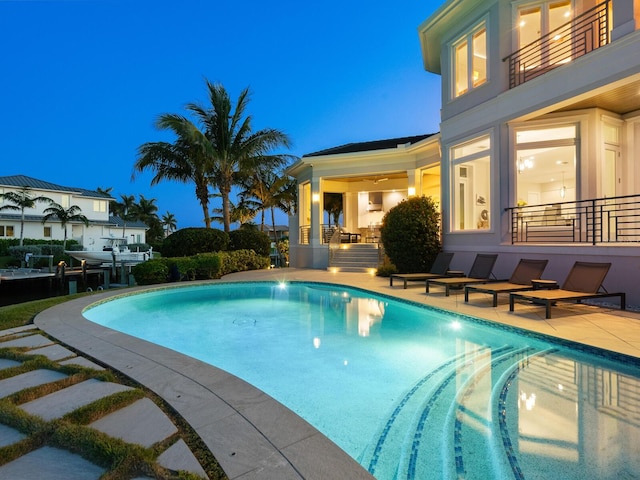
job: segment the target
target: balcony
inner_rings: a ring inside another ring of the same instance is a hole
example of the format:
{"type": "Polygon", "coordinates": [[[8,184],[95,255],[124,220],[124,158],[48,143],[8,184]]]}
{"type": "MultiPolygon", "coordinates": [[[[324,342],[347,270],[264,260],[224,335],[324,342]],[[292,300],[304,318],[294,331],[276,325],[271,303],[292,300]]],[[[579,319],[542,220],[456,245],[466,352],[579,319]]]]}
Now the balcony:
{"type": "Polygon", "coordinates": [[[609,43],[611,26],[611,0],[607,0],[576,17],[566,24],[554,30],[532,43],[504,58],[503,61],[508,61],[509,77],[509,89],[513,88],[548,72],[609,43]]]}
{"type": "Polygon", "coordinates": [[[640,242],[640,194],[624,196],[518,207],[510,207],[506,209],[510,216],[511,244],[533,243],[538,244],[554,244],[575,243],[596,245],[605,244],[627,244],[633,242],[640,242]]]}

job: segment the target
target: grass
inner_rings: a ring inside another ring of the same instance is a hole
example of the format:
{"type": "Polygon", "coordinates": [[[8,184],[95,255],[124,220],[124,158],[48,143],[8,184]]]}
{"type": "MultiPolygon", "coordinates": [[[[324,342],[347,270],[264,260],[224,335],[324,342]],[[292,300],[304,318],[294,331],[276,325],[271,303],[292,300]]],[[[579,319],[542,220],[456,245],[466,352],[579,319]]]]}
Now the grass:
{"type": "Polygon", "coordinates": [[[88,295],[88,293],[80,293],[78,294],[55,297],[32,301],[19,304],[4,306],[0,307],[0,330],[18,327],[29,324],[37,314],[46,309],[67,301],[83,296],[88,295]]]}
{"type": "MultiPolygon", "coordinates": [[[[146,390],[118,372],[110,371],[99,371],[79,366],[59,364],[43,356],[30,354],[23,348],[0,348],[0,357],[21,362],[18,366],[1,370],[0,379],[39,369],[58,371],[69,376],[59,381],[23,390],[0,400],[0,423],[10,426],[24,434],[26,438],[14,444],[0,448],[0,466],[42,446],[47,445],[72,451],[107,470],[101,480],[111,480],[144,476],[164,480],[189,480],[201,477],[185,472],[172,472],[158,465],[155,460],[162,451],[179,438],[184,440],[212,480],[228,479],[222,469],[204,443],[188,424],[152,392],[146,390]],[[164,444],[145,448],[113,438],[86,425],[145,396],[153,400],[178,427],[179,433],[162,442],[164,444]],[[47,422],[20,409],[18,405],[82,381],[90,378],[121,383],[133,387],[133,390],[107,396],[66,415],[62,418],[47,422]]],[[[18,327],[29,324],[37,314],[48,308],[91,293],[80,294],[56,297],[0,307],[0,330],[18,327]]]]}

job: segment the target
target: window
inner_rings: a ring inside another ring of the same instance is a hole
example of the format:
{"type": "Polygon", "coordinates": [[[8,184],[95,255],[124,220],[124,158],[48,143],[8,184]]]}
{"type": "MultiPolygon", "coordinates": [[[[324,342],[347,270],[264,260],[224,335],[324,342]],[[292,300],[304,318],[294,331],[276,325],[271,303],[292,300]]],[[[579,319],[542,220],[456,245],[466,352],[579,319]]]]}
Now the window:
{"type": "Polygon", "coordinates": [[[70,206],[70,195],[62,195],[61,198],[61,202],[60,204],[63,208],[68,209],[70,206]]]}
{"type": "Polygon", "coordinates": [[[107,202],[103,200],[94,200],[93,203],[93,210],[94,212],[98,212],[105,213],[107,210],[107,202]]]}
{"type": "Polygon", "coordinates": [[[577,125],[566,125],[516,130],[515,138],[516,142],[515,162],[516,180],[516,200],[518,205],[528,205],[551,204],[576,200],[576,165],[577,149],[576,145],[577,125]]]}
{"type": "Polygon", "coordinates": [[[488,134],[471,141],[452,147],[450,151],[451,163],[452,194],[451,203],[452,218],[451,231],[478,230],[490,229],[490,219],[489,215],[491,202],[490,180],[491,174],[491,138],[488,134]]]}
{"type": "Polygon", "coordinates": [[[14,235],[14,227],[10,225],[0,225],[0,237],[13,237],[14,235]]]}
{"type": "Polygon", "coordinates": [[[555,44],[561,44],[571,32],[569,29],[557,30],[571,20],[571,0],[564,1],[546,2],[521,7],[518,11],[517,30],[518,34],[519,50],[528,47],[525,63],[522,67],[526,69],[570,61],[570,57],[565,55],[552,55],[548,52],[553,48],[555,44]],[[541,42],[542,37],[556,30],[556,34],[546,42],[541,42]]]}
{"type": "Polygon", "coordinates": [[[487,36],[485,23],[484,22],[455,43],[453,47],[453,78],[455,82],[453,92],[455,97],[465,94],[470,90],[484,84],[487,80],[487,36]]]}
{"type": "Polygon", "coordinates": [[[43,231],[43,236],[46,238],[50,238],[51,236],[51,227],[49,226],[44,226],[43,231]]]}

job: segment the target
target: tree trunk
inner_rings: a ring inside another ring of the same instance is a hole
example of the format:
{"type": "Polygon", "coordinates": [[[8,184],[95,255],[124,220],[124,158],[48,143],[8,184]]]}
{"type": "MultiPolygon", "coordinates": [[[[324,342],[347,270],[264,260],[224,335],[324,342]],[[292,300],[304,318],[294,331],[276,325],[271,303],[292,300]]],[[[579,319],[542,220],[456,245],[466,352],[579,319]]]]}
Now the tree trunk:
{"type": "Polygon", "coordinates": [[[229,191],[226,189],[221,189],[222,205],[223,215],[223,219],[224,231],[228,233],[230,230],[230,214],[229,191]]]}
{"type": "Polygon", "coordinates": [[[196,195],[201,205],[203,211],[205,227],[207,228],[211,228],[211,221],[208,210],[209,194],[208,186],[196,184],[196,195]]]}

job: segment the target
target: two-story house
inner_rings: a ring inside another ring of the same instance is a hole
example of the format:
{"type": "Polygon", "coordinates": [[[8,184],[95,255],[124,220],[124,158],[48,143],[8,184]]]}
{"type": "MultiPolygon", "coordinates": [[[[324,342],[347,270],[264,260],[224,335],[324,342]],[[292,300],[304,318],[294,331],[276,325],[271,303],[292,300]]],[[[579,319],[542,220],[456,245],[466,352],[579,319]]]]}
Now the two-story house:
{"type": "Polygon", "coordinates": [[[545,276],[562,280],[575,260],[610,261],[613,265],[605,284],[608,289],[627,291],[630,303],[640,304],[640,288],[629,281],[640,274],[640,167],[636,164],[640,154],[640,0],[572,1],[449,0],[419,27],[425,70],[442,76],[441,135],[441,178],[443,213],[443,243],[447,251],[459,252],[458,261],[485,250],[501,254],[497,272],[507,276],[519,257],[542,257],[550,260],[545,276]],[[486,210],[485,221],[478,214],[486,210]]]}
{"type": "MultiPolygon", "coordinates": [[[[88,226],[81,222],[74,221],[67,225],[67,238],[75,240],[89,250],[101,249],[107,244],[106,238],[112,237],[121,238],[125,233],[129,243],[145,243],[147,226],[141,222],[128,221],[125,225],[121,219],[110,215],[108,203],[114,199],[106,194],[88,189],[63,186],[22,175],[0,177],[0,193],[17,192],[28,186],[31,197],[47,197],[66,209],[76,204],[89,222],[88,226]]],[[[53,218],[42,224],[44,211],[49,205],[45,202],[36,202],[34,208],[27,208],[24,212],[24,238],[48,240],[64,240],[64,231],[60,222],[53,218]]],[[[20,211],[6,209],[0,211],[0,238],[20,238],[22,215],[20,211]]],[[[0,197],[0,206],[14,204],[0,197]]]]}
{"type": "Polygon", "coordinates": [[[300,182],[299,213],[291,226],[292,265],[322,268],[327,265],[322,253],[322,201],[324,192],[344,192],[346,203],[344,221],[360,228],[359,212],[349,210],[349,196],[358,197],[374,190],[371,183],[380,178],[395,179],[388,191],[407,196],[425,194],[435,196],[441,205],[444,250],[455,252],[453,267],[465,271],[478,251],[499,253],[496,275],[508,277],[520,257],[549,258],[545,277],[562,280],[575,260],[610,261],[613,265],[604,285],[610,290],[626,290],[630,304],[640,305],[640,287],[628,281],[640,275],[640,167],[635,165],[640,153],[640,0],[575,1],[448,0],[418,27],[425,71],[442,76],[441,133],[413,142],[377,150],[360,143],[305,156],[289,171],[300,182]],[[429,193],[429,185],[437,185],[438,194],[429,193]]]}

